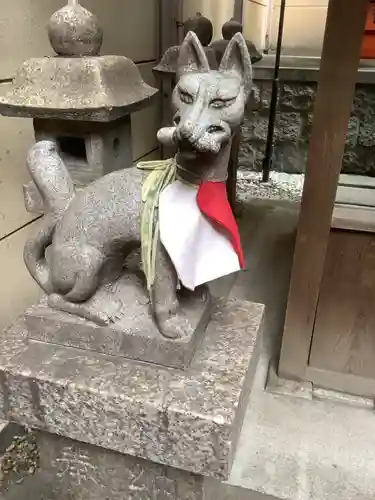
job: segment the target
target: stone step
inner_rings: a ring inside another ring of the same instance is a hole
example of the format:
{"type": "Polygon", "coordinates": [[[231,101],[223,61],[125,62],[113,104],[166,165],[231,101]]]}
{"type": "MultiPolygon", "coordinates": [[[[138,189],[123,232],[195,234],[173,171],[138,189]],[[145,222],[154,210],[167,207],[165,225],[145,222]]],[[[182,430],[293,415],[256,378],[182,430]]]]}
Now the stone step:
{"type": "Polygon", "coordinates": [[[228,485],[223,483],[210,481],[209,480],[205,482],[203,500],[277,500],[276,497],[266,495],[253,491],[244,488],[228,485]]]}

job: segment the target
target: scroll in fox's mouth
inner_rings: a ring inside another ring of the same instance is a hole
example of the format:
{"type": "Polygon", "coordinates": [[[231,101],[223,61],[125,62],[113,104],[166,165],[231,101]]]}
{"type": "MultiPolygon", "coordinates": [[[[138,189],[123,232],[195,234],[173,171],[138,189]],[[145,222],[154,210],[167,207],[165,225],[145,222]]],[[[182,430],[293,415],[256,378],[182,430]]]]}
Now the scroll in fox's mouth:
{"type": "Polygon", "coordinates": [[[213,133],[207,131],[198,136],[192,136],[188,138],[183,137],[179,134],[178,127],[166,127],[161,129],[160,129],[157,136],[160,143],[166,146],[177,146],[180,154],[187,156],[194,156],[203,154],[214,155],[219,153],[223,146],[227,144],[231,136],[230,131],[223,130],[213,133]]]}

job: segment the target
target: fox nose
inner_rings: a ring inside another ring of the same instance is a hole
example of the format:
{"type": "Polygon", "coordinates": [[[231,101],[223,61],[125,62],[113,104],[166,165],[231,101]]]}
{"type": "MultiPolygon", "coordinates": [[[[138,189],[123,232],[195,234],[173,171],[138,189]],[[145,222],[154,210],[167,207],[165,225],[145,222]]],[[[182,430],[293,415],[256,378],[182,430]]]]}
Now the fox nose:
{"type": "Polygon", "coordinates": [[[193,144],[200,138],[204,131],[201,125],[194,122],[188,119],[178,125],[177,126],[177,136],[179,140],[186,140],[193,144]]]}

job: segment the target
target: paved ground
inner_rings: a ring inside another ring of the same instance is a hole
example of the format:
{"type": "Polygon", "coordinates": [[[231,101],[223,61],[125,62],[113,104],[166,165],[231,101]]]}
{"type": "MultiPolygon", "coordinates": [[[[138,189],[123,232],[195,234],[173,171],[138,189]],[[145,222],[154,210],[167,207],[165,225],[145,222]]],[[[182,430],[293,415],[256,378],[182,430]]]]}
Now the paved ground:
{"type": "Polygon", "coordinates": [[[238,279],[232,293],[238,298],[266,303],[266,318],[263,350],[246,416],[232,473],[229,483],[242,488],[222,490],[222,498],[218,493],[215,500],[259,500],[251,490],[289,500],[366,500],[375,499],[375,417],[372,407],[357,408],[328,401],[318,401],[311,392],[301,399],[274,395],[264,390],[269,362],[277,354],[283,325],[293,251],[295,228],[298,215],[298,204],[288,202],[262,199],[247,201],[242,212],[243,239],[247,257],[248,269],[238,279]]]}
{"type": "Polygon", "coordinates": [[[300,201],[302,193],[304,181],[304,175],[298,174],[291,174],[280,172],[271,172],[269,181],[266,183],[261,182],[262,175],[260,172],[244,171],[242,170],[238,172],[237,196],[239,200],[248,203],[251,198],[269,199],[276,200],[281,200],[300,201]]]}

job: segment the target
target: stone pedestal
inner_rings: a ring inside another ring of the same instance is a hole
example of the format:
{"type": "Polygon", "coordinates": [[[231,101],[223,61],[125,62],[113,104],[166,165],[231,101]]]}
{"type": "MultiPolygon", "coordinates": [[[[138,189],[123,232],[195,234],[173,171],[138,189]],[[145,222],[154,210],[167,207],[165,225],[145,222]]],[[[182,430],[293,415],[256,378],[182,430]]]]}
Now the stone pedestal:
{"type": "MultiPolygon", "coordinates": [[[[39,466],[34,475],[11,473],[3,488],[4,500],[122,500],[203,500],[203,477],[133,457],[104,450],[98,447],[81,443],[43,432],[35,432],[34,436],[39,456],[39,466]]],[[[14,459],[18,456],[13,454],[14,459]]]]}
{"type": "Polygon", "coordinates": [[[0,341],[0,417],[35,429],[40,467],[19,486],[12,480],[4,482],[5,499],[25,500],[30,491],[34,491],[34,498],[62,499],[193,500],[202,500],[204,477],[209,476],[221,480],[227,480],[232,463],[256,364],[263,317],[263,306],[240,301],[229,301],[220,312],[216,312],[189,366],[182,370],[76,348],[56,345],[51,342],[32,340],[25,316],[3,334],[0,341]]]}

